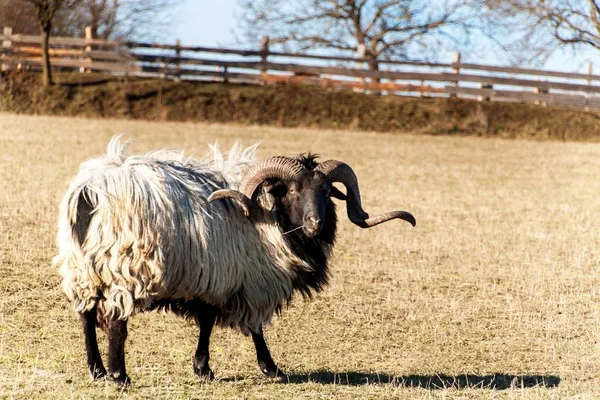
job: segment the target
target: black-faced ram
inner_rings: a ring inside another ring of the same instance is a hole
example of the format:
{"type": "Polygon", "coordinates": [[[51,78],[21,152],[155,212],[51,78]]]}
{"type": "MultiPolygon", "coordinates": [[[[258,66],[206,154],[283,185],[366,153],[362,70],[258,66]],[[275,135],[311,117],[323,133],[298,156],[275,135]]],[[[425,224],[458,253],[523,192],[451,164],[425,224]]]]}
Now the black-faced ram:
{"type": "Polygon", "coordinates": [[[335,242],[337,217],[331,196],[346,201],[348,218],[359,227],[371,227],[397,217],[415,225],[415,219],[409,212],[397,211],[371,217],[362,209],[358,183],[349,165],[333,160],[317,163],[315,156],[279,157],[255,160],[255,146],[243,151],[235,146],[226,158],[215,148],[205,160],[192,160],[178,153],[165,151],[127,157],[118,137],[109,142],[108,155],[82,163],[60,206],[58,240],[59,251],[54,261],[62,277],[62,288],[82,319],[89,371],[93,379],[110,378],[122,384],[130,383],[125,366],[125,346],[128,319],[136,313],[156,309],[165,309],[195,320],[199,327],[198,345],[193,361],[194,372],[200,377],[213,378],[209,363],[209,340],[214,324],[233,327],[253,337],[260,370],[269,377],[285,377],[273,361],[263,336],[263,326],[298,292],[308,296],[321,290],[328,282],[328,262],[335,242]],[[97,324],[108,333],[108,365],[105,369],[98,347],[96,333],[97,324]],[[343,184],[347,191],[346,195],[333,186],[334,181],[343,184]]]}

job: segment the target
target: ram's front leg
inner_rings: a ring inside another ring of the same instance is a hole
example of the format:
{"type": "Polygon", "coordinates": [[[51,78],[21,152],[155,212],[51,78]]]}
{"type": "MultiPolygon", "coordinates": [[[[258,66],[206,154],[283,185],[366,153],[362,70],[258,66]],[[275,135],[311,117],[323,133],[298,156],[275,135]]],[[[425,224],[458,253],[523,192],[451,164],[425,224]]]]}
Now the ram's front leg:
{"type": "Polygon", "coordinates": [[[129,386],[131,382],[126,372],[125,363],[125,343],[127,336],[127,320],[110,319],[108,323],[108,377],[120,385],[125,386],[129,386]]]}
{"type": "Polygon", "coordinates": [[[212,306],[206,305],[206,307],[199,311],[196,316],[196,320],[200,330],[197,349],[194,357],[193,364],[194,371],[198,377],[205,379],[214,380],[214,375],[209,366],[209,348],[210,338],[216,319],[216,311],[212,306]]]}
{"type": "Polygon", "coordinates": [[[278,368],[272,358],[269,350],[265,341],[261,327],[259,332],[251,331],[252,338],[256,349],[257,358],[259,369],[264,375],[270,378],[276,378],[283,382],[283,381],[287,381],[287,377],[285,373],[278,368]]]}
{"type": "Polygon", "coordinates": [[[103,364],[101,356],[98,347],[96,331],[97,315],[97,306],[95,306],[90,310],[82,313],[81,316],[82,324],[84,333],[88,368],[92,380],[98,380],[106,378],[107,374],[106,370],[103,364]]]}

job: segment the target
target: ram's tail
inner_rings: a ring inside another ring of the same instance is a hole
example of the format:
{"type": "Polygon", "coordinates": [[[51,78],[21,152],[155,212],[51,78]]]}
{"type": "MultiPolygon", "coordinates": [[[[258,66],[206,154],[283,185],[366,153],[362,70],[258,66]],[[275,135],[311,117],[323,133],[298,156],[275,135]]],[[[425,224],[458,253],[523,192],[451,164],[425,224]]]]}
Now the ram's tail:
{"type": "Polygon", "coordinates": [[[54,267],[58,269],[63,279],[62,288],[69,300],[74,303],[75,311],[80,313],[89,310],[97,304],[98,298],[97,288],[101,284],[91,265],[92,260],[86,259],[83,250],[89,233],[91,221],[98,203],[98,198],[95,179],[99,176],[97,172],[100,170],[121,165],[126,158],[125,151],[128,143],[121,144],[120,136],[116,136],[109,143],[106,155],[86,162],[81,165],[79,173],[71,184],[60,205],[57,241],[58,253],[53,260],[54,267]]]}
{"type": "Polygon", "coordinates": [[[53,260],[54,266],[58,268],[63,279],[62,286],[64,293],[74,303],[76,312],[83,312],[92,308],[96,303],[96,295],[91,287],[85,285],[86,265],[83,248],[88,232],[94,208],[93,201],[86,192],[87,187],[83,186],[74,191],[70,190],[64,198],[60,208],[59,227],[57,242],[59,253],[53,260]]]}

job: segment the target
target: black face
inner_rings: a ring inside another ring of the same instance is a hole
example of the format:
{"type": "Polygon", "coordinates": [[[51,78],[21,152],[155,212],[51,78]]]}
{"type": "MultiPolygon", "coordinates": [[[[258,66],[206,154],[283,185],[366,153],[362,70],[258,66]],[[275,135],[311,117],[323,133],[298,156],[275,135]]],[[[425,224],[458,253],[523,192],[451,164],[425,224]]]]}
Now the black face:
{"type": "Polygon", "coordinates": [[[268,191],[279,199],[282,210],[286,215],[291,229],[302,227],[303,232],[308,238],[313,238],[319,235],[327,218],[327,206],[330,201],[330,194],[332,186],[328,179],[319,172],[308,171],[305,175],[299,179],[286,182],[278,182],[268,191]]]}

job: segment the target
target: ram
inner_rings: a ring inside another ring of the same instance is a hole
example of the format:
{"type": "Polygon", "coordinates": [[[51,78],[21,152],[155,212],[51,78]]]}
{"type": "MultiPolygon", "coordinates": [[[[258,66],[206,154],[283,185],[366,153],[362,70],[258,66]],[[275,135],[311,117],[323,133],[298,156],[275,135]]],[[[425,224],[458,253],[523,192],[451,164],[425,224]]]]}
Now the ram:
{"type": "Polygon", "coordinates": [[[125,345],[128,319],[136,313],[157,309],[164,309],[194,320],[201,329],[192,368],[199,377],[214,378],[209,365],[209,341],[214,324],[236,328],[253,338],[260,370],[269,377],[286,378],[274,363],[263,336],[263,326],[298,292],[306,296],[321,290],[328,282],[328,262],[335,242],[337,217],[331,196],[346,201],[348,218],[363,229],[398,217],[415,225],[415,218],[409,212],[395,211],[371,218],[362,208],[356,175],[347,164],[333,160],[317,163],[315,155],[255,159],[256,145],[242,151],[236,144],[226,157],[215,148],[204,160],[193,160],[173,151],[161,151],[139,156],[129,156],[117,136],[108,144],[108,155],[83,163],[63,199],[59,211],[58,254],[53,260],[62,277],[62,288],[82,320],[89,369],[92,379],[108,378],[125,385],[130,383],[125,366],[125,345]],[[108,334],[108,365],[105,369],[98,347],[96,331],[98,325],[108,334]],[[344,184],[347,195],[333,186],[334,181],[344,184]]]}

